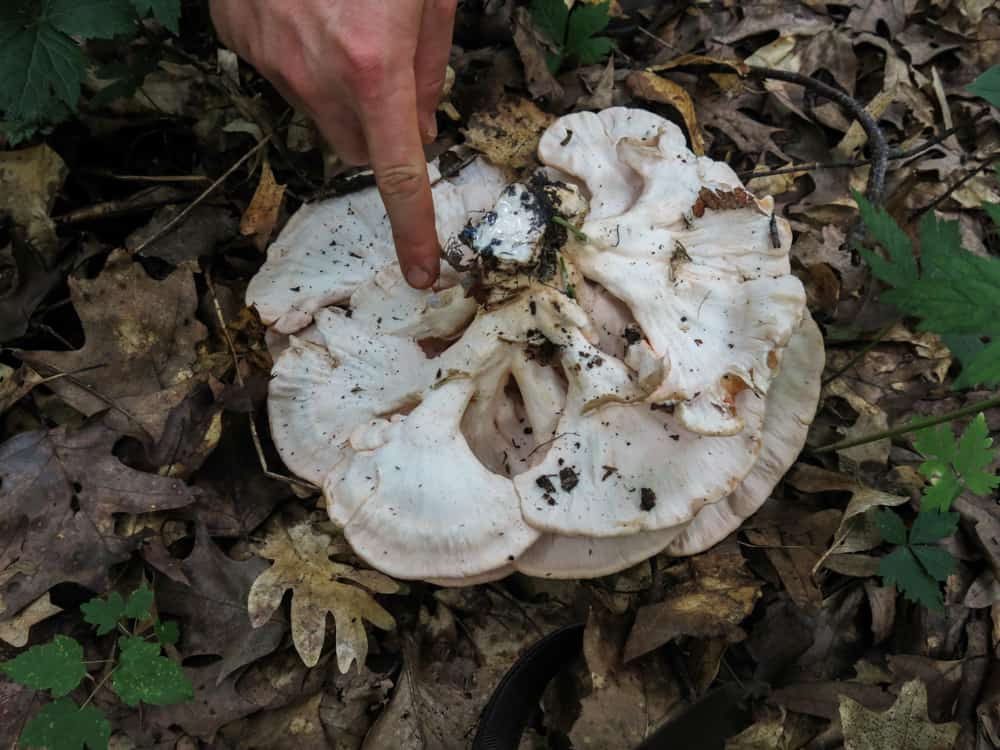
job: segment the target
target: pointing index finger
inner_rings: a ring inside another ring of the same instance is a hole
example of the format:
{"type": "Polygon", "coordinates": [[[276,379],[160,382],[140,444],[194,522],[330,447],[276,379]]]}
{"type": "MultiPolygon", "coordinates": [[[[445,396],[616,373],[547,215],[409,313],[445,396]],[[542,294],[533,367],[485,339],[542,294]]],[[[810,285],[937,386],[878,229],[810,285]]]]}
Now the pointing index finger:
{"type": "Polygon", "coordinates": [[[411,70],[389,96],[366,98],[361,107],[361,119],[377,184],[387,210],[400,263],[407,281],[414,287],[426,288],[432,285],[438,276],[440,264],[440,250],[437,237],[432,196],[419,128],[415,80],[411,70]]]}

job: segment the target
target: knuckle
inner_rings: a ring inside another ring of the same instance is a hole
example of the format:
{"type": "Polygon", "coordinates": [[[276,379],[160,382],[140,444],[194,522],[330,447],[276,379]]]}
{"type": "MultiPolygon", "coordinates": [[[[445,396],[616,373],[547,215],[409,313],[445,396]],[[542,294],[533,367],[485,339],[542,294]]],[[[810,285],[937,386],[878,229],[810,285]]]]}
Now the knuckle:
{"type": "Polygon", "coordinates": [[[387,72],[387,66],[385,57],[379,50],[367,45],[359,45],[354,47],[348,47],[345,51],[347,66],[345,73],[348,82],[361,91],[367,91],[378,84],[384,79],[387,72]]]}
{"type": "Polygon", "coordinates": [[[387,196],[409,196],[417,193],[421,189],[424,176],[414,165],[399,165],[389,167],[379,170],[376,176],[376,180],[380,191],[387,196]]]}

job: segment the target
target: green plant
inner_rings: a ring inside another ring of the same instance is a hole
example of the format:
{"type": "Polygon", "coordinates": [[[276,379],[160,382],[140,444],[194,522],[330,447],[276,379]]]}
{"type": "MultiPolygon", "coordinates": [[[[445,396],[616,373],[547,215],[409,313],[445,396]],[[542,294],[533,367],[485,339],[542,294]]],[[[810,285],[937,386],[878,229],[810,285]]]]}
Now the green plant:
{"type": "Polygon", "coordinates": [[[909,531],[896,511],[883,508],[875,515],[875,522],[883,539],[896,547],[880,559],[879,574],[886,585],[893,585],[910,600],[935,610],[944,609],[940,585],[955,569],[957,563],[947,550],[933,544],[951,535],[957,529],[959,514],[950,511],[952,503],[964,490],[982,496],[990,494],[1000,483],[1000,477],[985,470],[993,459],[993,442],[989,435],[984,415],[980,412],[957,440],[949,425],[918,430],[914,444],[926,460],[920,464],[919,471],[932,482],[921,498],[919,512],[909,531]]]}
{"type": "Polygon", "coordinates": [[[175,644],[180,634],[176,622],[163,622],[152,618],[152,633],[146,636],[137,635],[134,626],[151,618],[153,593],[144,585],[131,594],[127,601],[115,591],[105,598],[94,598],[81,606],[85,621],[95,627],[98,635],[119,631],[112,657],[107,660],[104,679],[98,682],[81,705],[68,696],[88,675],[82,646],[73,638],[57,634],[51,642],[34,646],[15,658],[0,664],[0,671],[14,681],[37,690],[48,690],[54,700],[46,705],[26,724],[20,739],[21,745],[59,750],[106,750],[112,730],[103,713],[89,702],[109,679],[113,690],[125,704],[135,707],[141,702],[153,705],[169,705],[193,699],[193,687],[177,663],[162,654],[163,645],[175,644]],[[131,632],[124,624],[129,621],[134,624],[131,632]],[[115,651],[119,653],[116,663],[112,664],[115,651]]]}
{"type": "Polygon", "coordinates": [[[594,36],[606,28],[610,21],[610,1],[594,4],[576,2],[572,10],[568,9],[564,0],[532,0],[531,15],[536,26],[551,42],[557,51],[548,55],[546,61],[551,72],[556,73],[567,61],[574,60],[580,65],[589,65],[602,61],[615,47],[615,41],[606,37],[594,36]]]}
{"type": "MultiPolygon", "coordinates": [[[[30,137],[43,128],[63,121],[77,109],[85,76],[92,65],[81,45],[81,41],[133,36],[140,31],[142,20],[151,15],[173,33],[177,33],[180,14],[180,0],[5,0],[0,5],[0,129],[12,144],[30,137]]],[[[151,68],[145,61],[132,70],[121,69],[117,94],[127,94],[141,82],[134,71],[151,68]]],[[[114,75],[116,68],[110,67],[100,71],[103,78],[114,75]]]]}

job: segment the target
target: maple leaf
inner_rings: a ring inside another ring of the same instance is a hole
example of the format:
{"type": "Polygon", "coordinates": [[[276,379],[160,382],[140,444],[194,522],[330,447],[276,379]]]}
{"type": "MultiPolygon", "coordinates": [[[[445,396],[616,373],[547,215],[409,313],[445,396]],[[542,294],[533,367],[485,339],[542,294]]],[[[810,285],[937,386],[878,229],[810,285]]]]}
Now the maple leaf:
{"type": "Polygon", "coordinates": [[[110,742],[111,726],[101,711],[92,705],[80,707],[69,698],[62,698],[42,707],[38,714],[27,723],[20,739],[20,744],[27,747],[43,747],[49,750],[82,750],[85,746],[91,750],[106,750],[110,742]]]}
{"type": "Polygon", "coordinates": [[[356,659],[360,671],[365,663],[368,645],[364,619],[385,631],[394,627],[395,620],[365,589],[378,593],[391,594],[398,591],[398,583],[376,571],[358,569],[329,559],[337,551],[330,536],[314,529],[308,521],[285,528],[278,528],[268,536],[258,554],[275,562],[255,580],[249,592],[248,609],[255,628],[267,623],[280,604],[285,591],[292,590],[291,627],[293,644],[307,667],[318,664],[324,642],[327,612],[334,617],[337,661],[341,672],[346,673],[356,659]]]}
{"type": "Polygon", "coordinates": [[[84,654],[82,646],[74,639],[63,635],[56,635],[51,642],[34,646],[11,660],[0,664],[0,670],[11,679],[23,685],[39,690],[49,689],[54,697],[61,697],[68,694],[77,687],[86,675],[86,668],[83,660],[84,654]]]}
{"type": "Polygon", "coordinates": [[[109,589],[108,568],[126,559],[141,539],[119,536],[115,531],[114,513],[139,513],[183,507],[197,501],[203,491],[188,487],[180,480],[136,471],[121,463],[111,452],[119,436],[96,422],[82,429],[71,432],[65,428],[21,433],[0,446],[0,485],[3,489],[3,501],[0,505],[0,528],[4,528],[5,544],[0,550],[0,617],[10,617],[60,582],[74,582],[99,592],[109,589]]]}
{"type": "Polygon", "coordinates": [[[936,750],[953,747],[960,729],[959,723],[934,724],[928,719],[927,690],[921,680],[915,679],[904,683],[894,705],[884,712],[871,711],[847,695],[840,695],[839,713],[843,729],[845,750],[936,750]]]}
{"type": "Polygon", "coordinates": [[[197,293],[190,269],[177,269],[161,282],[153,279],[123,250],[111,254],[100,276],[93,280],[69,278],[70,295],[87,337],[83,348],[75,351],[24,351],[22,358],[34,367],[63,372],[93,369],[51,382],[52,389],[74,408],[88,416],[107,410],[106,421],[117,429],[132,434],[143,430],[158,441],[165,428],[170,410],[182,402],[200,380],[194,371],[197,363],[196,345],[207,336],[207,328],[196,319],[197,293]]]}
{"type": "Polygon", "coordinates": [[[918,469],[921,474],[935,482],[922,498],[921,509],[947,511],[963,489],[984,497],[1000,485],[1000,476],[986,470],[995,458],[992,439],[984,416],[981,412],[969,424],[957,441],[949,424],[917,431],[914,443],[915,448],[927,458],[918,469]]]}

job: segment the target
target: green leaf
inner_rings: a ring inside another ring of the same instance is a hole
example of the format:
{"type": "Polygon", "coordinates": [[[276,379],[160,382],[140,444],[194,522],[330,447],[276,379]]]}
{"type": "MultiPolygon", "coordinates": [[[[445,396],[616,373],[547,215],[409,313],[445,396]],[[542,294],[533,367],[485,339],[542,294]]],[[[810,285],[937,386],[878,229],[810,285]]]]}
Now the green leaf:
{"type": "Polygon", "coordinates": [[[959,514],[954,512],[946,512],[921,510],[910,530],[909,540],[911,544],[924,544],[940,540],[954,533],[957,528],[959,520],[959,514]]]}
{"type": "Polygon", "coordinates": [[[980,412],[967,426],[958,442],[957,454],[954,460],[954,468],[961,478],[965,487],[975,494],[982,496],[987,495],[1000,484],[1000,476],[986,470],[994,459],[993,441],[990,437],[984,414],[980,412]]]}
{"type": "Polygon", "coordinates": [[[157,638],[161,644],[168,645],[172,645],[176,644],[179,638],[179,628],[176,621],[167,621],[161,623],[157,621],[154,625],[154,630],[157,638]]]}
{"type": "Polygon", "coordinates": [[[110,594],[106,599],[96,597],[81,605],[81,610],[84,614],[84,621],[98,627],[97,635],[105,635],[116,628],[125,611],[125,603],[121,595],[116,591],[110,594]]]}
{"type": "Polygon", "coordinates": [[[568,50],[575,52],[592,37],[607,28],[610,21],[610,1],[598,4],[576,3],[569,17],[566,39],[566,46],[568,50]]]}
{"type": "Polygon", "coordinates": [[[896,287],[904,286],[918,280],[918,268],[913,254],[912,243],[893,218],[882,208],[874,207],[859,191],[852,191],[862,219],[875,240],[885,248],[888,258],[883,257],[863,247],[857,248],[879,279],[896,287]]]}
{"type": "Polygon", "coordinates": [[[615,46],[614,40],[606,38],[595,38],[595,35],[604,30],[610,22],[610,1],[598,4],[576,3],[570,15],[566,34],[565,49],[566,56],[575,56],[581,65],[588,65],[600,62],[615,46]]]}
{"type": "Polygon", "coordinates": [[[996,226],[1000,228],[1000,203],[984,202],[982,205],[983,210],[986,212],[996,226]]]}
{"type": "Polygon", "coordinates": [[[943,611],[943,599],[939,584],[931,576],[927,574],[909,548],[901,545],[881,558],[879,564],[879,573],[885,585],[892,585],[908,599],[932,610],[943,611]]]}
{"type": "Polygon", "coordinates": [[[971,93],[984,99],[993,106],[1000,108],[1000,65],[994,65],[985,72],[976,78],[966,89],[971,93]]]}
{"type": "Polygon", "coordinates": [[[147,642],[137,637],[124,637],[119,640],[121,654],[119,664],[112,678],[112,688],[126,704],[133,707],[142,702],[154,705],[169,705],[193,699],[193,687],[178,664],[160,654],[161,646],[156,642],[147,642]]]}
{"type": "Polygon", "coordinates": [[[937,511],[944,512],[949,510],[954,500],[961,494],[962,486],[958,479],[949,468],[946,473],[941,474],[925,491],[921,500],[920,511],[937,511]]]}
{"type": "Polygon", "coordinates": [[[882,508],[875,515],[875,524],[884,541],[898,545],[906,544],[907,534],[906,529],[900,516],[895,512],[889,509],[882,508]]]}
{"type": "Polygon", "coordinates": [[[928,574],[937,581],[943,581],[957,569],[957,562],[948,551],[939,547],[920,545],[912,545],[910,549],[928,574]]]}
{"type": "Polygon", "coordinates": [[[588,40],[576,48],[575,52],[580,65],[591,65],[602,61],[616,48],[616,44],[613,40],[606,37],[597,37],[588,40]]]}
{"type": "Polygon", "coordinates": [[[0,670],[13,680],[25,686],[40,690],[49,689],[55,697],[65,696],[78,686],[87,674],[83,660],[84,654],[81,646],[75,639],[62,635],[56,635],[50,643],[36,645],[12,660],[0,664],[0,670]]]}
{"type": "MultiPolygon", "coordinates": [[[[935,457],[947,468],[951,463],[957,453],[957,444],[950,425],[946,424],[925,428],[916,432],[914,438],[914,447],[926,457],[935,457]]],[[[921,465],[920,471],[924,474],[924,465],[937,462],[928,461],[921,465]]]]}
{"type": "Polygon", "coordinates": [[[82,750],[85,746],[91,750],[108,750],[111,733],[111,726],[101,711],[91,704],[81,708],[69,698],[62,698],[44,706],[35,717],[26,724],[20,739],[20,744],[29,747],[43,747],[49,750],[82,750]]]}
{"type": "Polygon", "coordinates": [[[75,108],[79,98],[81,84],[86,71],[86,59],[78,44],[50,24],[38,22],[25,26],[23,20],[10,14],[0,17],[0,108],[5,114],[5,119],[23,125],[46,121],[68,108],[75,108]]]}
{"type": "Polygon", "coordinates": [[[985,346],[981,344],[979,350],[969,358],[958,355],[963,364],[963,369],[953,385],[957,388],[965,388],[978,385],[993,386],[1000,385],[1000,338],[985,346]]]}
{"type": "Polygon", "coordinates": [[[130,619],[144,619],[148,617],[153,603],[153,592],[143,583],[140,587],[131,594],[123,614],[130,619]]]}
{"type": "Polygon", "coordinates": [[[532,0],[530,11],[535,26],[541,31],[556,45],[561,49],[565,45],[566,31],[569,19],[569,11],[564,0],[532,0]]]}
{"type": "Polygon", "coordinates": [[[154,18],[175,35],[180,34],[179,23],[181,12],[180,0],[131,0],[132,4],[140,17],[144,18],[151,14],[154,18]]]}
{"type": "Polygon", "coordinates": [[[129,0],[44,0],[42,14],[43,19],[68,36],[78,36],[87,39],[109,39],[117,35],[131,33],[136,30],[136,14],[129,0]]]}

